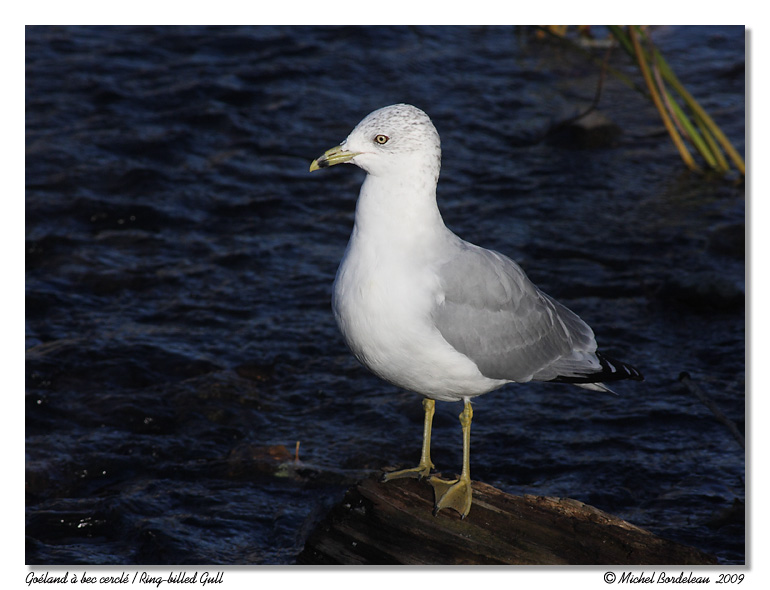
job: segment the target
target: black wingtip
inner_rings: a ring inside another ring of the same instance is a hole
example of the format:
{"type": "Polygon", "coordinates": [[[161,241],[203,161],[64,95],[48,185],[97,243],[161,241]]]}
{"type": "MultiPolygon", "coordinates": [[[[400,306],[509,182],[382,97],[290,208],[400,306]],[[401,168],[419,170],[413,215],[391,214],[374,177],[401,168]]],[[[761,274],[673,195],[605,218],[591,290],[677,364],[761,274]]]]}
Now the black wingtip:
{"type": "Polygon", "coordinates": [[[602,375],[604,379],[608,381],[629,379],[639,381],[643,381],[644,377],[640,371],[633,366],[596,352],[602,366],[602,375]],[[615,375],[614,379],[611,375],[615,375]]]}
{"type": "Polygon", "coordinates": [[[622,362],[598,352],[596,354],[601,366],[601,370],[583,375],[563,376],[558,376],[550,381],[556,382],[578,384],[613,382],[615,381],[628,380],[643,381],[644,377],[640,371],[631,365],[622,362]]]}

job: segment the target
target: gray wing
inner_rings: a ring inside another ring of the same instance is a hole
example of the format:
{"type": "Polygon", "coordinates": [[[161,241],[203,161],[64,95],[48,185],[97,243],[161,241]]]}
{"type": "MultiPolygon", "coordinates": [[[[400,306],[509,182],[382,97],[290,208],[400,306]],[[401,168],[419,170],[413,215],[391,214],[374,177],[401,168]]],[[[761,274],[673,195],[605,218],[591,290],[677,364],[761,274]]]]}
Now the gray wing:
{"type": "Polygon", "coordinates": [[[575,314],[539,290],[516,263],[501,254],[463,242],[453,258],[447,261],[438,269],[443,296],[433,311],[433,319],[438,330],[452,346],[475,362],[482,374],[490,378],[515,381],[546,380],[601,371],[601,365],[595,353],[596,345],[592,329],[575,314]]]}

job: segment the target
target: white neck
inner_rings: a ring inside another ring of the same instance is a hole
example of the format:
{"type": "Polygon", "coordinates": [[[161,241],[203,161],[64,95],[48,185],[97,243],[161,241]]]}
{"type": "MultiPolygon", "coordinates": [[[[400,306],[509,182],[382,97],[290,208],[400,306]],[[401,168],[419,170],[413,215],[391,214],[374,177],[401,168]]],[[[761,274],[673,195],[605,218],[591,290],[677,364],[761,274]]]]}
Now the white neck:
{"type": "Polygon", "coordinates": [[[428,245],[427,242],[443,236],[446,229],[436,202],[436,180],[422,175],[402,174],[396,177],[367,175],[361,189],[356,208],[354,234],[359,233],[367,236],[367,240],[371,240],[389,247],[402,247],[415,250],[428,245]]]}

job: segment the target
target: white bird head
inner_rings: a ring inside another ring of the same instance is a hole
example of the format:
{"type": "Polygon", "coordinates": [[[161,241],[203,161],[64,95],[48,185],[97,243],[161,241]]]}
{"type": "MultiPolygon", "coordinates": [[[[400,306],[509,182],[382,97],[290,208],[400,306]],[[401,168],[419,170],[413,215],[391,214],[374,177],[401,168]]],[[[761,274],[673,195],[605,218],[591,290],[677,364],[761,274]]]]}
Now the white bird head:
{"type": "Polygon", "coordinates": [[[327,151],[310,165],[310,171],[342,163],[353,163],[375,177],[398,171],[401,175],[415,167],[432,169],[437,180],[440,167],[441,151],[439,135],[430,119],[422,110],[408,104],[397,104],[379,109],[371,113],[361,121],[341,144],[327,151]]]}

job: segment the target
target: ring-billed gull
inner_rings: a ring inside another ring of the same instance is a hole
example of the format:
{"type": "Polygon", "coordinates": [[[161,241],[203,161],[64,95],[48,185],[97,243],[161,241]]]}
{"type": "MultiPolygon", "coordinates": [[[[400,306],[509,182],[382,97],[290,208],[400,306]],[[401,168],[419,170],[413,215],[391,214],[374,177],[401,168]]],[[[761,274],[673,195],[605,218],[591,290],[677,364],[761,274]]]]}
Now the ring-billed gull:
{"type": "Polygon", "coordinates": [[[626,379],[643,380],[639,370],[598,353],[593,331],[578,316],[538,289],[512,259],[462,240],[445,226],[436,203],[441,154],[439,135],[427,114],[412,105],[398,104],[373,111],[356,126],[347,139],[312,162],[310,171],[343,163],[353,163],[367,172],[356,206],[354,227],[334,282],[332,306],[337,323],[351,351],[360,362],[384,380],[424,396],[424,428],[421,458],[417,467],[384,474],[384,481],[405,477],[429,478],[436,496],[434,513],[451,506],[464,518],[471,508],[470,451],[471,399],[511,382],[550,381],[570,383],[596,391],[610,391],[602,382],[626,379]],[[464,401],[460,419],[463,435],[463,460],[460,478],[448,481],[431,475],[430,440],[435,401],[464,401]]]}

